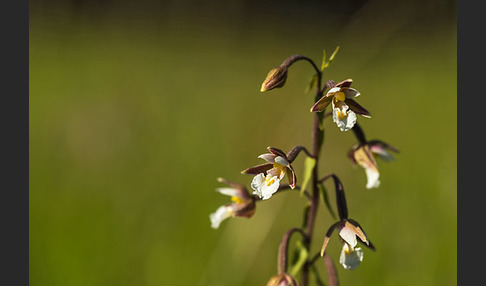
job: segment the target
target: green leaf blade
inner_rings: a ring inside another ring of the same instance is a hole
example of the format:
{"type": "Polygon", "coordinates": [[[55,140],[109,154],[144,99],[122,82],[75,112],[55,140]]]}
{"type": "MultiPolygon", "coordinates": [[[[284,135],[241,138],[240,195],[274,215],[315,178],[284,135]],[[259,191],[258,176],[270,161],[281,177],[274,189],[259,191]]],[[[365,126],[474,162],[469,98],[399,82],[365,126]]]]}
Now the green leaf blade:
{"type": "Polygon", "coordinates": [[[304,192],[305,191],[310,180],[311,179],[314,167],[315,167],[316,161],[315,159],[310,157],[306,157],[304,163],[304,168],[303,179],[300,192],[302,196],[304,192]]]}

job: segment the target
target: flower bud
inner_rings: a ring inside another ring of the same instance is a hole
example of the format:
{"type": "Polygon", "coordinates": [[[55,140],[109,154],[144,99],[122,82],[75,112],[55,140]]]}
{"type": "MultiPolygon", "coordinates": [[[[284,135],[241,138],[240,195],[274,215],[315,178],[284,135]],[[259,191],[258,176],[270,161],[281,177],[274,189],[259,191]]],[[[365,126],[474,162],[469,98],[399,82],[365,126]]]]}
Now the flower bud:
{"type": "Polygon", "coordinates": [[[267,76],[261,86],[261,90],[259,91],[263,92],[276,88],[282,87],[284,85],[287,78],[287,67],[282,65],[280,66],[272,69],[267,75],[267,76]]]}
{"type": "Polygon", "coordinates": [[[299,284],[296,279],[288,274],[284,273],[280,273],[280,274],[275,275],[267,282],[266,286],[298,286],[299,284]]]}

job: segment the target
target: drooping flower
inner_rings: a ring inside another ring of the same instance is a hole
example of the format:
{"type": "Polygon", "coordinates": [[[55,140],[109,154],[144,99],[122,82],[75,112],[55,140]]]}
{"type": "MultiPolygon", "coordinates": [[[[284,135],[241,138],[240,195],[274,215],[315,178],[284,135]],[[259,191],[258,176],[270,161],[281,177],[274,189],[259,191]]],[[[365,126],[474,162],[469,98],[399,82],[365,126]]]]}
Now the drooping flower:
{"type": "Polygon", "coordinates": [[[286,273],[280,273],[271,277],[269,281],[267,282],[266,286],[298,286],[299,284],[297,280],[292,276],[286,273]]]}
{"type": "Polygon", "coordinates": [[[353,163],[358,165],[365,169],[367,180],[366,189],[376,188],[380,186],[379,176],[380,176],[377,163],[374,157],[378,157],[385,161],[395,160],[394,156],[388,151],[399,152],[396,148],[382,141],[378,140],[373,140],[363,143],[358,143],[352,146],[351,150],[349,151],[348,155],[353,163]]]}
{"type": "Polygon", "coordinates": [[[257,157],[267,161],[267,163],[255,166],[242,171],[243,174],[251,174],[255,175],[252,181],[251,186],[254,191],[253,193],[263,200],[269,199],[278,189],[280,185],[280,182],[287,173],[290,188],[294,189],[296,184],[296,176],[293,168],[286,154],[280,149],[272,147],[267,147],[270,153],[266,153],[257,157]]]}
{"type": "Polygon", "coordinates": [[[332,104],[333,120],[342,131],[346,131],[352,128],[356,122],[357,118],[356,113],[365,117],[371,117],[371,114],[366,109],[356,102],[353,98],[357,97],[361,94],[357,90],[350,87],[352,83],[352,79],[348,79],[336,84],[311,107],[311,112],[322,112],[331,102],[332,104]]]}
{"type": "Polygon", "coordinates": [[[364,245],[373,250],[375,250],[374,246],[369,240],[363,230],[361,226],[355,221],[351,219],[342,219],[342,220],[334,224],[328,229],[321,251],[321,256],[323,256],[325,251],[331,235],[336,228],[338,229],[339,235],[342,242],[342,249],[340,257],[340,264],[346,269],[352,270],[359,266],[360,263],[363,259],[363,250],[359,247],[357,247],[358,241],[357,237],[364,245]]]}
{"type": "Polygon", "coordinates": [[[217,229],[223,220],[232,217],[245,217],[249,218],[253,216],[256,210],[255,199],[249,192],[245,186],[235,183],[226,180],[222,178],[218,178],[218,181],[225,183],[231,187],[215,189],[219,192],[224,195],[230,196],[232,201],[231,203],[224,205],[220,207],[214,212],[210,214],[211,228],[217,229]]]}

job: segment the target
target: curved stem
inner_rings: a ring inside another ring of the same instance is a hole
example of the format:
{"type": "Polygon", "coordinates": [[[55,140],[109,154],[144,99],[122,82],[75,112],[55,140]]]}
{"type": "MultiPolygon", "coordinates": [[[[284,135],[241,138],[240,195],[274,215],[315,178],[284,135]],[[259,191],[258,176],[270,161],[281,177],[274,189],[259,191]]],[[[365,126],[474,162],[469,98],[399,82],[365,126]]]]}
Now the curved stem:
{"type": "Polygon", "coordinates": [[[292,228],[286,232],[282,238],[281,242],[279,246],[278,257],[278,273],[286,273],[287,271],[287,260],[288,244],[291,236],[294,232],[298,232],[304,237],[306,236],[305,235],[301,228],[292,228]]]}
{"type": "Polygon", "coordinates": [[[338,286],[339,284],[338,280],[337,271],[333,262],[329,255],[325,254],[324,254],[323,258],[327,269],[328,275],[329,285],[332,286],[338,286]]]}
{"type": "Polygon", "coordinates": [[[293,55],[287,58],[281,65],[287,67],[287,68],[291,65],[297,61],[301,60],[305,60],[309,62],[313,67],[315,70],[317,74],[317,94],[320,94],[321,88],[322,77],[322,73],[321,71],[314,62],[313,60],[303,55],[300,55],[296,54],[298,55],[293,55]]]}
{"type": "Polygon", "coordinates": [[[302,151],[309,157],[313,158],[313,156],[305,147],[301,145],[297,145],[288,152],[287,155],[286,155],[289,162],[290,163],[292,163],[296,158],[301,151],[302,151]]]}

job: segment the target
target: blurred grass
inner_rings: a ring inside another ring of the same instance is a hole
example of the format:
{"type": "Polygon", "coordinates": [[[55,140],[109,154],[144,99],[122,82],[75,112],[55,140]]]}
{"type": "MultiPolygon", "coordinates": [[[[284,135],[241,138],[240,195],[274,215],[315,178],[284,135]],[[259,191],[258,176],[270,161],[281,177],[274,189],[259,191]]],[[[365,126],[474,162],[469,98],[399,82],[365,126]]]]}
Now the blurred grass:
{"type": "MultiPolygon", "coordinates": [[[[371,31],[338,21],[333,25],[324,25],[341,18],[324,19],[310,29],[284,22],[260,26],[258,21],[248,21],[248,26],[224,25],[221,19],[193,18],[182,14],[164,19],[164,24],[134,23],[114,16],[97,21],[75,20],[54,10],[36,11],[31,14],[30,41],[30,284],[38,285],[263,285],[276,271],[276,255],[281,236],[288,228],[300,225],[304,201],[295,193],[282,194],[258,205],[256,215],[250,220],[237,218],[225,221],[218,230],[211,230],[208,215],[228,199],[215,192],[217,176],[249,185],[251,178],[238,173],[245,168],[261,162],[257,157],[270,145],[287,150],[298,144],[310,145],[312,95],[304,95],[305,87],[313,72],[304,62],[293,65],[284,88],[261,94],[258,89],[267,72],[291,54],[303,53],[319,61],[324,48],[330,53],[337,44],[342,48],[324,78],[338,81],[350,77],[361,94],[359,102],[373,113],[373,119],[358,118],[369,139],[381,139],[401,149],[395,163],[379,162],[383,183],[377,190],[366,190],[364,170],[353,168],[345,155],[355,139],[352,134],[340,132],[331,121],[326,123],[326,136],[320,168],[322,173],[335,172],[345,185],[350,216],[360,222],[377,248],[376,252],[365,250],[365,260],[356,271],[346,271],[337,265],[341,285],[456,285],[456,248],[456,170],[456,34],[454,22],[443,25],[410,21],[392,30],[385,28],[371,31]]],[[[312,251],[318,251],[325,232],[332,221],[326,210],[320,209],[312,251]]],[[[328,250],[337,264],[339,254],[338,239],[334,234],[328,250]]],[[[303,158],[295,162],[296,169],[302,171],[303,158]]],[[[323,263],[317,265],[325,279],[323,263]]],[[[353,24],[360,26],[358,17],[353,24]]]]}

